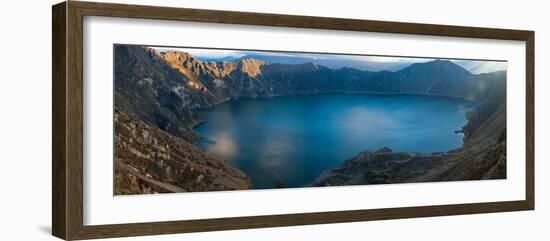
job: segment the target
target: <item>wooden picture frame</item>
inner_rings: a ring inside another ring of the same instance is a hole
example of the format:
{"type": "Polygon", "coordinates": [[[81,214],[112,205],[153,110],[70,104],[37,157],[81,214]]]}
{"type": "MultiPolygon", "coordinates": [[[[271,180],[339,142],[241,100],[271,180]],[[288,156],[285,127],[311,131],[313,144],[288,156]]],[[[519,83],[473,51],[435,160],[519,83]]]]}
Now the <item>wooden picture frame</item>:
{"type": "Polygon", "coordinates": [[[407,218],[530,210],[534,210],[534,31],[529,31],[393,22],[299,16],[173,8],[71,1],[53,5],[52,24],[53,28],[52,51],[53,110],[52,163],[52,232],[54,236],[69,240],[180,233],[223,230],[334,223],[407,218]],[[98,16],[217,23],[288,27],[424,35],[524,41],[526,45],[525,57],[526,63],[526,150],[525,163],[526,167],[525,200],[465,204],[426,206],[293,214],[193,220],[88,226],[83,224],[83,68],[83,16],[98,16]]]}

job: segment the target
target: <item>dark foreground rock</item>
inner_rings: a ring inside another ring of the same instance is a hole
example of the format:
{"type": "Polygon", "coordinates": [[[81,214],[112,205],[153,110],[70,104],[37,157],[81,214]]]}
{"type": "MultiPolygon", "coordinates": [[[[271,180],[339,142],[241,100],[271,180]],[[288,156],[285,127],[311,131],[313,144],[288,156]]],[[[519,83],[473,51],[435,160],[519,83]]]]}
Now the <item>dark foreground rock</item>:
{"type": "Polygon", "coordinates": [[[331,186],[398,183],[445,181],[466,180],[501,179],[506,177],[506,141],[493,144],[479,144],[483,146],[454,150],[449,152],[426,155],[406,152],[373,152],[365,151],[329,171],[321,174],[312,186],[331,186]]]}
{"type": "Polygon", "coordinates": [[[115,194],[134,194],[180,192],[213,191],[248,189],[253,188],[249,177],[226,161],[220,160],[201,150],[184,140],[140,121],[130,119],[127,115],[119,112],[115,114],[115,142],[116,146],[115,163],[115,194]]]}
{"type": "Polygon", "coordinates": [[[333,69],[311,63],[303,64],[275,64],[253,59],[242,59],[226,62],[203,62],[184,52],[161,52],[147,47],[115,45],[115,143],[115,194],[128,194],[167,192],[231,190],[252,188],[251,182],[247,176],[229,163],[215,158],[193,146],[200,139],[192,128],[202,120],[196,110],[218,104],[227,100],[245,97],[267,97],[287,95],[329,93],[344,93],[365,94],[370,93],[417,94],[456,97],[485,103],[468,115],[468,124],[461,131],[466,137],[464,147],[449,152],[426,155],[415,153],[394,153],[387,147],[374,153],[364,152],[321,176],[314,185],[339,185],[490,178],[502,178],[505,174],[505,141],[497,141],[496,137],[505,127],[505,93],[506,73],[502,71],[485,74],[473,74],[450,61],[439,60],[415,64],[395,72],[386,71],[372,72],[349,68],[333,69]]]}
{"type": "Polygon", "coordinates": [[[473,111],[468,114],[468,122],[461,131],[465,134],[463,147],[452,150],[428,154],[401,152],[393,152],[390,148],[386,147],[374,152],[366,151],[342,163],[336,167],[321,174],[312,185],[317,186],[330,186],[376,184],[446,181],[496,179],[506,178],[506,90],[505,79],[501,79],[495,89],[491,92],[489,97],[485,100],[473,111]]]}

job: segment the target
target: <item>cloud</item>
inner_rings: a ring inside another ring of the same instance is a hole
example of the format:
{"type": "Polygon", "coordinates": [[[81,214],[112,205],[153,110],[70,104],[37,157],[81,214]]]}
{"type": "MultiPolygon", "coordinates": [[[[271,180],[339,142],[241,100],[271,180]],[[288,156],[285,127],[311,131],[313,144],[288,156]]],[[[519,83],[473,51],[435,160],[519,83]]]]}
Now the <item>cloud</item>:
{"type": "Polygon", "coordinates": [[[346,58],[353,59],[360,61],[370,62],[387,63],[415,63],[426,62],[434,60],[434,59],[421,58],[403,57],[380,56],[379,56],[350,56],[346,58]]]}
{"type": "Polygon", "coordinates": [[[243,56],[246,54],[242,51],[230,50],[206,49],[192,48],[185,48],[165,47],[151,47],[160,51],[178,51],[187,52],[196,57],[210,58],[214,58],[233,57],[238,58],[243,56]]]}
{"type": "MultiPolygon", "coordinates": [[[[356,68],[364,70],[377,71],[385,70],[396,71],[415,63],[421,63],[436,60],[432,58],[408,57],[374,56],[366,56],[335,54],[296,53],[288,52],[254,51],[193,48],[159,47],[152,47],[160,51],[182,51],[187,52],[196,57],[205,59],[224,58],[228,57],[233,58],[240,58],[248,55],[275,56],[292,58],[292,57],[312,59],[318,64],[336,68],[347,67],[356,68]]],[[[451,60],[455,63],[475,74],[506,70],[507,66],[507,62],[499,61],[467,60],[451,60]]]]}
{"type": "Polygon", "coordinates": [[[484,61],[478,60],[480,61],[472,60],[453,60],[453,62],[457,64],[462,66],[462,67],[475,74],[486,73],[505,70],[507,69],[507,62],[503,61],[484,61]]]}

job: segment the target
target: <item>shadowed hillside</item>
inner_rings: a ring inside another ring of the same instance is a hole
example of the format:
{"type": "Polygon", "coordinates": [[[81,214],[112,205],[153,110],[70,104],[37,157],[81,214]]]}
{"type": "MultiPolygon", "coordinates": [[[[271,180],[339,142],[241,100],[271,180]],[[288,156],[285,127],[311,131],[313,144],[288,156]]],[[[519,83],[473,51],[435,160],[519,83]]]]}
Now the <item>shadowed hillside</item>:
{"type": "Polygon", "coordinates": [[[223,62],[203,62],[188,53],[175,51],[160,52],[154,49],[138,46],[115,45],[115,130],[116,135],[115,188],[117,194],[246,189],[252,187],[249,178],[243,173],[224,160],[220,160],[193,146],[200,139],[192,128],[202,121],[196,109],[207,107],[240,97],[267,98],[275,96],[327,93],[360,93],[417,94],[455,97],[482,103],[477,109],[468,115],[468,124],[463,128],[465,143],[464,148],[427,156],[411,153],[394,153],[383,150],[375,153],[365,152],[320,177],[315,185],[326,185],[405,182],[414,181],[474,179],[485,178],[501,178],[505,173],[505,141],[496,141],[505,128],[505,71],[475,75],[450,61],[442,60],[413,64],[397,72],[383,71],[377,72],[363,71],[351,68],[332,69],[311,63],[295,64],[277,64],[251,58],[245,58],[223,62]]]}
{"type": "Polygon", "coordinates": [[[115,113],[116,134],[115,138],[116,150],[115,174],[116,194],[155,193],[197,191],[214,191],[248,189],[252,187],[250,179],[242,172],[232,166],[229,162],[217,159],[180,138],[174,136],[140,121],[129,119],[124,113],[115,113]]]}
{"type": "Polygon", "coordinates": [[[313,185],[318,186],[326,186],[372,184],[423,182],[432,181],[499,179],[506,178],[506,84],[504,72],[499,72],[498,83],[487,98],[472,112],[468,113],[468,122],[462,130],[465,134],[463,147],[446,152],[423,155],[418,153],[400,152],[394,152],[386,147],[374,152],[366,151],[344,162],[338,166],[320,175],[313,185]]]}
{"type": "Polygon", "coordinates": [[[240,59],[235,62],[203,62],[184,52],[160,52],[156,50],[139,46],[126,46],[116,45],[115,50],[115,97],[117,109],[192,142],[196,140],[196,135],[189,129],[199,121],[199,117],[194,114],[193,109],[215,105],[229,99],[244,97],[267,97],[287,95],[324,93],[400,93],[448,96],[477,101],[483,100],[494,86],[496,78],[491,74],[474,75],[463,68],[447,60],[438,60],[425,63],[414,64],[397,72],[382,71],[378,72],[362,71],[350,68],[332,69],[310,63],[293,65],[287,64],[270,64],[256,59],[240,59]]]}

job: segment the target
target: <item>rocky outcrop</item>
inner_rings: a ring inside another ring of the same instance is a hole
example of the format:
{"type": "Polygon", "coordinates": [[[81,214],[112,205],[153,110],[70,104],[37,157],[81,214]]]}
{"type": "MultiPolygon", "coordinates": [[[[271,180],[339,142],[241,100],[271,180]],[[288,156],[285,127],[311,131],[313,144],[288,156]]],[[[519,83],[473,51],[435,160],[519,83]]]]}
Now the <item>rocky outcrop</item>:
{"type": "Polygon", "coordinates": [[[447,181],[470,180],[497,179],[506,178],[506,141],[491,144],[484,143],[480,146],[465,148],[461,148],[442,153],[436,153],[425,155],[419,153],[401,152],[375,152],[365,151],[334,168],[321,174],[312,185],[317,186],[331,186],[377,184],[405,183],[447,181]]]}
{"type": "Polygon", "coordinates": [[[184,52],[174,51],[160,52],[154,49],[138,46],[115,45],[115,102],[119,110],[192,142],[198,138],[190,129],[200,118],[194,114],[194,109],[214,105],[227,100],[244,97],[266,97],[286,95],[328,93],[402,93],[449,96],[478,101],[484,100],[493,88],[499,73],[475,75],[448,60],[437,60],[425,63],[414,64],[396,72],[382,71],[378,72],[362,71],[351,68],[332,69],[311,63],[299,64],[283,64],[269,63],[254,59],[240,59],[233,62],[203,62],[184,52]]]}
{"type": "Polygon", "coordinates": [[[423,182],[469,180],[498,179],[506,178],[506,82],[504,73],[500,73],[501,78],[495,79],[498,83],[485,100],[472,112],[468,113],[468,121],[463,130],[465,135],[463,147],[441,153],[426,154],[403,152],[394,152],[386,147],[374,152],[366,151],[321,174],[312,185],[317,186],[325,186],[379,184],[423,182]]]}
{"type": "MultiPolygon", "coordinates": [[[[191,142],[198,140],[197,135],[192,130],[192,125],[198,122],[199,117],[192,111],[192,107],[201,107],[196,103],[209,103],[213,101],[213,97],[192,86],[192,82],[177,69],[171,67],[165,60],[160,57],[158,52],[152,49],[146,49],[139,47],[125,47],[115,46],[115,109],[133,119],[139,120],[191,142]]],[[[183,55],[175,58],[183,59],[183,55]]]]}
{"type": "Polygon", "coordinates": [[[228,162],[214,157],[182,139],[172,135],[138,120],[131,119],[123,113],[117,112],[115,116],[115,143],[116,147],[115,160],[115,195],[130,194],[211,191],[248,189],[252,188],[252,183],[246,174],[234,167],[228,162]]]}
{"type": "Polygon", "coordinates": [[[247,74],[249,78],[254,78],[258,77],[261,73],[261,66],[265,64],[265,62],[254,59],[242,59],[238,61],[238,67],[240,71],[247,74]]]}
{"type": "Polygon", "coordinates": [[[505,160],[502,156],[506,142],[495,142],[495,133],[500,133],[505,126],[505,107],[500,106],[503,101],[494,97],[506,92],[496,90],[505,87],[505,72],[475,75],[450,61],[442,60],[414,64],[396,72],[385,71],[373,72],[347,68],[333,69],[311,63],[291,64],[277,64],[250,58],[221,62],[203,62],[188,53],[177,51],[162,52],[147,47],[124,45],[115,45],[114,54],[115,59],[116,163],[116,190],[117,194],[241,189],[251,188],[250,181],[246,175],[225,161],[216,159],[193,145],[200,139],[192,128],[201,121],[196,109],[212,106],[227,100],[244,97],[268,97],[286,95],[327,93],[400,93],[449,96],[481,102],[480,107],[468,115],[468,124],[462,130],[466,137],[464,147],[450,152],[431,155],[423,155],[416,153],[393,153],[389,148],[374,152],[365,152],[322,175],[314,185],[359,184],[373,183],[468,179],[477,177],[488,178],[505,176],[505,160]]]}

